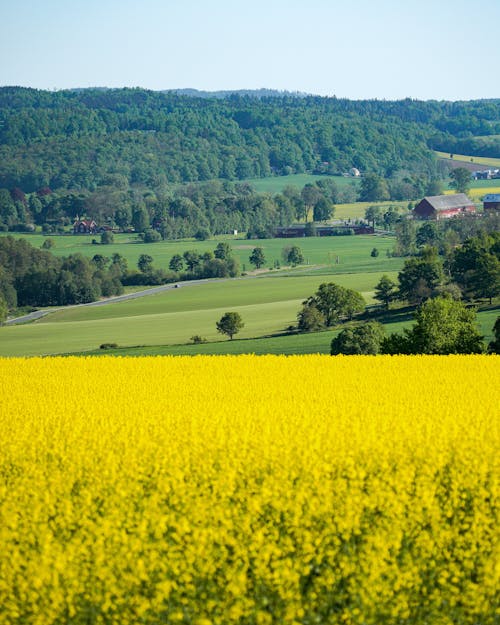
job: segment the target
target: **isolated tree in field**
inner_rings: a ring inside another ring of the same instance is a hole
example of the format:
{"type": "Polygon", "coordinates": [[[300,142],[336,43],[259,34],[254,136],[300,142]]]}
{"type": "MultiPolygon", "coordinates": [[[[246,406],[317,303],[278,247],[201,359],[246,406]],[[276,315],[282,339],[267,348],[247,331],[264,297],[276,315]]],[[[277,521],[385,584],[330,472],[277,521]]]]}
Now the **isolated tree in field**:
{"type": "Polygon", "coordinates": [[[171,259],[169,263],[169,269],[173,271],[178,272],[182,270],[183,266],[183,259],[181,255],[179,254],[174,254],[171,259]]]}
{"type": "Polygon", "coordinates": [[[253,249],[253,250],[249,258],[250,263],[254,265],[258,270],[264,265],[265,261],[265,257],[264,252],[262,247],[257,247],[253,249]]]}
{"type": "Polygon", "coordinates": [[[379,281],[375,287],[374,298],[375,299],[383,304],[384,304],[386,310],[388,310],[391,302],[397,299],[398,292],[397,288],[397,284],[388,276],[384,274],[379,281]]]}
{"type": "Polygon", "coordinates": [[[379,353],[382,341],[385,335],[383,325],[375,321],[371,321],[362,325],[342,330],[337,337],[332,340],[331,345],[331,355],[345,354],[348,355],[356,355],[369,354],[374,355],[379,353]]]}
{"type": "Polygon", "coordinates": [[[242,319],[239,313],[235,312],[226,312],[216,324],[217,331],[230,337],[231,341],[234,335],[238,333],[244,326],[242,319]]]}
{"type": "Polygon", "coordinates": [[[322,283],[314,295],[303,302],[303,313],[307,307],[316,307],[319,312],[323,315],[325,326],[330,327],[342,317],[352,318],[355,313],[364,311],[366,303],[362,296],[354,290],[342,287],[334,283],[322,283]]]}
{"type": "Polygon", "coordinates": [[[449,175],[451,179],[451,186],[459,193],[467,193],[471,187],[472,181],[472,177],[470,171],[466,168],[460,167],[452,170],[449,175]]]}
{"type": "Polygon", "coordinates": [[[142,273],[149,273],[151,272],[153,268],[152,263],[153,265],[153,258],[149,255],[145,254],[141,254],[139,257],[137,265],[139,269],[142,273]]]}
{"type": "Polygon", "coordinates": [[[392,334],[382,342],[382,352],[389,354],[459,354],[480,353],[484,351],[483,338],[480,334],[476,322],[476,310],[467,308],[462,302],[447,298],[438,297],[424,303],[415,314],[416,323],[410,330],[406,329],[402,334],[392,334]]]}
{"type": "Polygon", "coordinates": [[[282,254],[284,262],[293,266],[296,266],[304,262],[304,257],[301,249],[297,246],[283,247],[282,254]]]}

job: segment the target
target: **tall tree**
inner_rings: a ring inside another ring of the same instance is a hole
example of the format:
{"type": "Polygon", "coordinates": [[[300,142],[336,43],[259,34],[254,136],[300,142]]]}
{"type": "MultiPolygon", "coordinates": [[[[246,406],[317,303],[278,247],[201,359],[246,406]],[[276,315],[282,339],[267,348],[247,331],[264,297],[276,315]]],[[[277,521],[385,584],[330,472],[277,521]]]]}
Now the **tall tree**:
{"type": "Polygon", "coordinates": [[[252,250],[249,259],[250,263],[254,265],[258,269],[264,265],[265,261],[265,257],[264,252],[262,247],[257,247],[252,250]]]}
{"type": "Polygon", "coordinates": [[[391,302],[397,299],[398,292],[397,285],[390,277],[384,274],[379,281],[375,287],[374,298],[375,299],[380,302],[384,305],[387,311],[391,302]]]}
{"type": "Polygon", "coordinates": [[[472,177],[470,172],[467,168],[461,167],[457,167],[459,168],[452,169],[449,175],[451,179],[451,186],[455,189],[457,193],[467,193],[471,187],[472,181],[472,177]]]}
{"type": "Polygon", "coordinates": [[[199,266],[201,262],[201,258],[197,251],[192,250],[188,250],[183,253],[183,257],[187,267],[188,267],[189,271],[194,272],[195,268],[199,266]]]}
{"type": "Polygon", "coordinates": [[[339,321],[341,317],[346,316],[350,318],[356,313],[364,310],[366,303],[362,296],[354,290],[342,287],[334,283],[322,283],[319,287],[315,294],[303,302],[303,309],[309,307],[315,307],[323,315],[325,325],[328,327],[339,321]]]}
{"type": "Polygon", "coordinates": [[[239,313],[235,312],[226,312],[216,324],[217,331],[228,336],[232,340],[234,335],[238,333],[244,326],[243,321],[239,313]]]}
{"type": "Polygon", "coordinates": [[[415,314],[416,323],[410,330],[406,329],[402,335],[392,334],[382,342],[382,353],[435,354],[455,354],[482,353],[484,349],[483,338],[479,332],[476,322],[476,310],[467,308],[462,302],[447,298],[438,297],[424,303],[415,314]]]}
{"type": "Polygon", "coordinates": [[[183,266],[183,259],[181,255],[179,254],[174,254],[170,260],[169,264],[169,268],[173,271],[178,272],[182,270],[183,266]]]}
{"type": "Polygon", "coordinates": [[[390,197],[388,186],[386,181],[380,176],[374,173],[368,173],[362,178],[360,188],[360,201],[384,201],[389,199],[390,197]]]}
{"type": "Polygon", "coordinates": [[[146,254],[141,254],[139,257],[137,265],[138,265],[139,270],[143,273],[149,273],[152,271],[153,267],[153,259],[150,255],[146,254]]]}
{"type": "Polygon", "coordinates": [[[229,259],[232,255],[232,249],[229,243],[225,242],[219,242],[215,249],[214,254],[215,258],[217,258],[221,260],[225,260],[229,259]]]}
{"type": "Polygon", "coordinates": [[[434,295],[438,286],[443,282],[444,276],[442,264],[436,254],[429,257],[412,258],[405,261],[403,269],[398,273],[399,291],[399,299],[406,300],[413,304],[420,303],[434,295]]]}
{"type": "Polygon", "coordinates": [[[331,202],[324,197],[320,197],[314,205],[313,210],[313,221],[326,221],[332,218],[334,208],[331,202]]]}

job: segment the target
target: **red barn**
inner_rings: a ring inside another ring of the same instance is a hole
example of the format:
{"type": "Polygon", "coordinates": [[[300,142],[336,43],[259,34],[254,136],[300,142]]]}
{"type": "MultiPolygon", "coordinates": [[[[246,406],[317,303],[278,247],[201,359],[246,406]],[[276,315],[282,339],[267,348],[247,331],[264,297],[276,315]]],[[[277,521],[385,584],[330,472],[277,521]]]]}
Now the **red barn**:
{"type": "Polygon", "coordinates": [[[420,219],[436,220],[448,218],[464,214],[476,213],[476,208],[474,204],[466,194],[461,193],[459,194],[443,195],[426,197],[416,205],[413,212],[414,216],[420,219]]]}

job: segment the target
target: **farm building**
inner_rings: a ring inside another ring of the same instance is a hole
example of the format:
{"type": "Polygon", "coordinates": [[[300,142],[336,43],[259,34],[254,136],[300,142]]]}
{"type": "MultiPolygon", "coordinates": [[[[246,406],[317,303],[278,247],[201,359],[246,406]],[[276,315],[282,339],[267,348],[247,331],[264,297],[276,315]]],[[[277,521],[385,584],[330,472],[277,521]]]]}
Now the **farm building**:
{"type": "Polygon", "coordinates": [[[500,169],[487,169],[489,170],[477,171],[473,172],[472,176],[476,180],[489,180],[498,177],[500,173],[500,169]]]}
{"type": "Polygon", "coordinates": [[[88,219],[77,219],[73,225],[73,234],[95,234],[97,230],[97,224],[94,220],[88,219]]]}
{"type": "MultiPolygon", "coordinates": [[[[340,225],[319,225],[315,226],[315,236],[339,236],[351,234],[374,234],[373,226],[365,225],[354,225],[350,226],[340,225]]],[[[286,227],[278,227],[275,232],[275,236],[278,238],[289,238],[306,237],[306,231],[305,224],[297,224],[297,225],[286,227]]]]}
{"type": "Polygon", "coordinates": [[[484,210],[500,210],[500,194],[488,194],[483,197],[483,206],[484,210]]]}
{"type": "Polygon", "coordinates": [[[476,213],[476,208],[474,204],[466,194],[461,193],[457,194],[424,197],[415,207],[413,213],[416,218],[421,219],[433,219],[438,220],[453,217],[458,215],[476,213]]]}

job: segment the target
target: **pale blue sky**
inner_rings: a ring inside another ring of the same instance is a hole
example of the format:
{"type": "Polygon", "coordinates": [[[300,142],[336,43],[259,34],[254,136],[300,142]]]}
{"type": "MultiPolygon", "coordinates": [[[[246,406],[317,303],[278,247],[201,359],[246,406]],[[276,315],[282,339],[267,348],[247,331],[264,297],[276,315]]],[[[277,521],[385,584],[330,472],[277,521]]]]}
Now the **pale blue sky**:
{"type": "Polygon", "coordinates": [[[500,0],[478,3],[462,0],[351,0],[253,0],[249,2],[222,0],[0,0],[0,85],[20,85],[46,89],[97,86],[119,87],[138,86],[155,90],[188,87],[207,90],[258,88],[262,87],[357,99],[364,98],[394,99],[407,97],[451,100],[499,97],[500,46],[498,36],[500,21],[500,0]]]}

